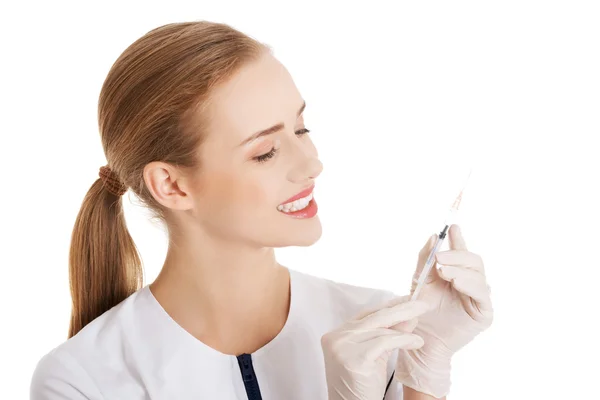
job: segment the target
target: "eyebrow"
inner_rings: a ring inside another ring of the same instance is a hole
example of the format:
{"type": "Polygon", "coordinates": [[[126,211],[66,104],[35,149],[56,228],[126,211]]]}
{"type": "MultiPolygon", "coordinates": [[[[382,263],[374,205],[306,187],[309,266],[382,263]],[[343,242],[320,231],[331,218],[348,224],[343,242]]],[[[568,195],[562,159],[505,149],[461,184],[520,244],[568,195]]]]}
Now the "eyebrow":
{"type": "MultiPolygon", "coordinates": [[[[285,125],[284,125],[283,121],[279,123],[261,131],[255,133],[241,142],[239,146],[242,146],[255,139],[259,137],[275,133],[283,129],[285,125]]],[[[304,110],[306,106],[305,100],[300,108],[297,113],[297,118],[301,115],[304,110]]]]}

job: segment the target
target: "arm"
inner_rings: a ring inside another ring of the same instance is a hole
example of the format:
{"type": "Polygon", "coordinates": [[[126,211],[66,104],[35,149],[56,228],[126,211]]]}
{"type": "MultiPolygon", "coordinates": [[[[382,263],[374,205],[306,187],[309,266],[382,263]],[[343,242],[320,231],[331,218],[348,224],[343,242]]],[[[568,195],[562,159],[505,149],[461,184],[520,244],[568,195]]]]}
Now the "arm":
{"type": "Polygon", "coordinates": [[[103,400],[104,398],[89,376],[71,356],[64,352],[53,351],[41,358],[36,367],[33,373],[30,386],[30,400],[103,400]]]}
{"type": "MultiPolygon", "coordinates": [[[[429,395],[418,392],[411,388],[407,386],[404,386],[403,389],[404,400],[435,400],[436,398],[429,395]]],[[[445,395],[444,397],[439,400],[446,400],[446,399],[445,395]]]]}

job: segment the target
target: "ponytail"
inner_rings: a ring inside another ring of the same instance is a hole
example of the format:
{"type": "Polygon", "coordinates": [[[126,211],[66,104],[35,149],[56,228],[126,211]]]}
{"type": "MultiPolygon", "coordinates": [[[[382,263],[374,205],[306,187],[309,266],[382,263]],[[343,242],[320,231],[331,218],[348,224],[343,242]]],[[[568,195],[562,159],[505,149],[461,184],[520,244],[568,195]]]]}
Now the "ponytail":
{"type": "Polygon", "coordinates": [[[270,47],[225,24],[206,21],[194,21],[162,25],[149,31],[126,48],[112,65],[102,85],[98,102],[98,126],[107,166],[115,167],[117,174],[113,174],[111,168],[100,168],[100,178],[91,187],[84,199],[73,229],[69,259],[69,271],[72,311],[68,337],[74,336],[90,322],[119,303],[142,287],[143,275],[141,260],[125,223],[120,194],[129,189],[160,220],[166,223],[169,210],[155,199],[145,183],[143,173],[145,166],[152,162],[164,162],[179,168],[196,169],[200,166],[198,150],[204,139],[210,117],[206,109],[210,102],[212,88],[234,76],[240,68],[273,51],[270,47]]]}
{"type": "Polygon", "coordinates": [[[97,179],[88,192],[84,199],[73,229],[69,257],[69,273],[72,309],[68,338],[72,337],[93,320],[119,303],[139,289],[143,283],[143,273],[141,260],[134,242],[127,229],[123,211],[121,196],[116,196],[105,189],[101,179],[97,179]]]}

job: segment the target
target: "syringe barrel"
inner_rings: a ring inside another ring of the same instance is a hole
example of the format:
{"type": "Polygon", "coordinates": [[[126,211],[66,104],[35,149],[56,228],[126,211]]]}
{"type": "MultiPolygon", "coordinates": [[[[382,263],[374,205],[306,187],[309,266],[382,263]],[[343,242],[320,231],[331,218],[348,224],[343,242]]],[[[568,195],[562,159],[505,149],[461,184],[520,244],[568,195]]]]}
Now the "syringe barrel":
{"type": "Polygon", "coordinates": [[[429,254],[427,259],[421,272],[417,280],[417,284],[415,290],[411,296],[411,300],[417,299],[420,291],[422,287],[425,283],[427,276],[428,276],[435,261],[435,255],[439,250],[443,242],[448,226],[446,226],[440,235],[436,238],[436,242],[433,248],[429,254]]]}

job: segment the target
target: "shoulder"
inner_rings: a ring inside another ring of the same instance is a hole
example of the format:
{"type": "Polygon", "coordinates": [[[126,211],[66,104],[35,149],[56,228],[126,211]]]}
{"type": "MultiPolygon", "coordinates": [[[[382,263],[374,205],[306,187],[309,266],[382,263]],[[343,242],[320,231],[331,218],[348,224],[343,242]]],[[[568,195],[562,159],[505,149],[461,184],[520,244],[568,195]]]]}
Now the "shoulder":
{"type": "Polygon", "coordinates": [[[331,313],[337,316],[342,320],[346,320],[364,310],[377,307],[383,305],[393,298],[400,296],[389,290],[351,284],[316,276],[305,273],[294,271],[300,284],[298,284],[299,296],[302,300],[331,313]]]}
{"type": "Polygon", "coordinates": [[[133,320],[135,301],[139,291],[96,318],[75,335],[59,345],[40,358],[34,370],[30,385],[30,396],[31,400],[78,399],[103,399],[102,394],[96,383],[96,377],[106,373],[108,364],[117,365],[122,354],[114,349],[122,348],[123,342],[127,340],[126,335],[130,324],[133,320]]]}
{"type": "Polygon", "coordinates": [[[47,400],[70,399],[76,400],[91,399],[102,399],[103,397],[89,375],[69,353],[57,348],[42,357],[37,364],[32,377],[30,387],[30,400],[47,400]]]}

